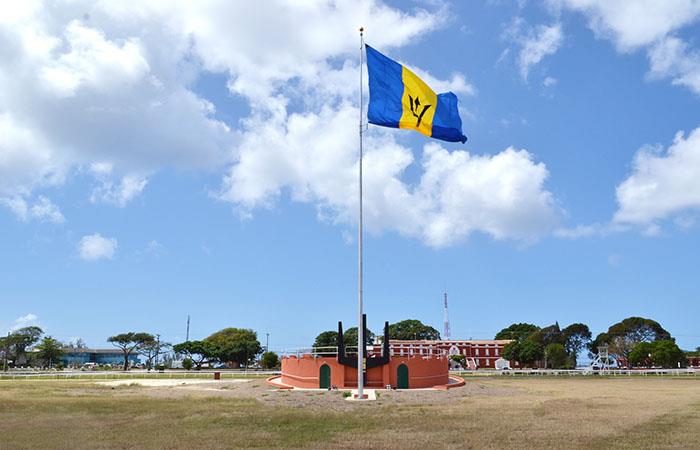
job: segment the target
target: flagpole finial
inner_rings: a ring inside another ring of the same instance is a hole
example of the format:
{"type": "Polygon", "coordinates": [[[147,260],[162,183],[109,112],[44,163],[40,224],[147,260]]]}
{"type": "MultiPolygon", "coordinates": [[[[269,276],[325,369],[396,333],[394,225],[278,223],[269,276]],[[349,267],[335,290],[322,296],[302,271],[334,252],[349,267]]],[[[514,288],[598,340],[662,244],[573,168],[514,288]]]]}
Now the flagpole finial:
{"type": "Polygon", "coordinates": [[[364,30],[364,27],[361,26],[359,29],[360,34],[362,34],[364,30]]]}

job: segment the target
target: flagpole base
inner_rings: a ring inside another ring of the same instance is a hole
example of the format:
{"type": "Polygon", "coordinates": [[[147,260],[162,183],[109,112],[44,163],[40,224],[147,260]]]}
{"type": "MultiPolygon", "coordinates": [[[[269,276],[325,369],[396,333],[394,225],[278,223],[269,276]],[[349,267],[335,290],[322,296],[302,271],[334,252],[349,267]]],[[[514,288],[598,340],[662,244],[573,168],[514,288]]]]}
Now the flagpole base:
{"type": "Polygon", "coordinates": [[[363,393],[362,398],[360,398],[356,389],[351,390],[351,396],[346,398],[346,400],[351,401],[355,401],[359,402],[376,400],[376,394],[374,389],[365,389],[363,393]]]}

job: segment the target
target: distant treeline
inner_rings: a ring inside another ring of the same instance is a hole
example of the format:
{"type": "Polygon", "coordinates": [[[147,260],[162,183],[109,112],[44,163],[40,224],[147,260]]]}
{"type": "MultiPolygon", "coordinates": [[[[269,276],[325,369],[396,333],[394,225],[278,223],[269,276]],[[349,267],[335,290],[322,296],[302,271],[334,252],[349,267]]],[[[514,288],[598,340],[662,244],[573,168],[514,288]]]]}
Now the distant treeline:
{"type": "Polygon", "coordinates": [[[686,357],[694,353],[681,351],[670,333],[654,320],[638,317],[629,317],[609,327],[608,331],[598,334],[594,340],[588,326],[582,323],[575,323],[561,329],[558,323],[542,328],[534,324],[524,323],[513,324],[496,334],[495,339],[510,339],[514,341],[505,346],[503,356],[506,360],[518,362],[522,367],[538,367],[559,369],[574,368],[581,351],[588,351],[588,357],[593,358],[598,352],[600,347],[606,347],[609,353],[621,367],[659,367],[668,368],[685,367],[687,362],[686,357]]]}
{"type": "MultiPolygon", "coordinates": [[[[279,357],[273,352],[264,352],[254,330],[238,328],[225,328],[202,340],[192,340],[173,345],[160,340],[159,336],[146,332],[126,332],[108,337],[107,341],[123,353],[123,369],[128,370],[131,364],[130,359],[136,353],[146,360],[145,366],[149,369],[155,367],[160,356],[171,361],[173,353],[182,357],[182,367],[188,370],[192,368],[198,369],[207,364],[223,364],[234,367],[247,366],[258,362],[263,368],[273,368],[279,365],[279,357]]],[[[0,355],[4,369],[29,366],[45,368],[61,368],[61,358],[65,353],[86,348],[81,339],[71,343],[63,343],[50,336],[45,336],[41,327],[31,326],[18,329],[0,338],[0,355]]]]}

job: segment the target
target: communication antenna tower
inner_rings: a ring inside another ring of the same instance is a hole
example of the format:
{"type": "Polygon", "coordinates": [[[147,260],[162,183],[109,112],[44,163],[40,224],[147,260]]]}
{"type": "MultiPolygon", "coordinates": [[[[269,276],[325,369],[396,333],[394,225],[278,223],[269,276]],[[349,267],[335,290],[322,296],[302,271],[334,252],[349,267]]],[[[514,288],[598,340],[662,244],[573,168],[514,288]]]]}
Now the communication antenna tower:
{"type": "Polygon", "coordinates": [[[443,339],[446,340],[450,340],[450,326],[449,319],[448,304],[447,291],[445,291],[444,296],[444,320],[443,339]]]}

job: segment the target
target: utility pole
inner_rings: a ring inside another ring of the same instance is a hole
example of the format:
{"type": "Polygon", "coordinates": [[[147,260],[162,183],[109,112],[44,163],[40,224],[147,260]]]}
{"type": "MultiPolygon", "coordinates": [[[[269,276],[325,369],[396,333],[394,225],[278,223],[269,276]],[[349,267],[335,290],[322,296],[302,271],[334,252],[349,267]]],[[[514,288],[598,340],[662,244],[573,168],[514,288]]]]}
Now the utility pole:
{"type": "Polygon", "coordinates": [[[158,358],[160,350],[160,334],[156,334],[157,338],[155,352],[155,362],[154,366],[157,367],[158,365],[158,358]]]}
{"type": "Polygon", "coordinates": [[[266,341],[265,352],[269,352],[269,337],[270,333],[268,331],[266,334],[266,341]]]}
{"type": "Polygon", "coordinates": [[[190,322],[190,315],[188,314],[187,318],[186,335],[186,341],[189,341],[190,322]]]}

